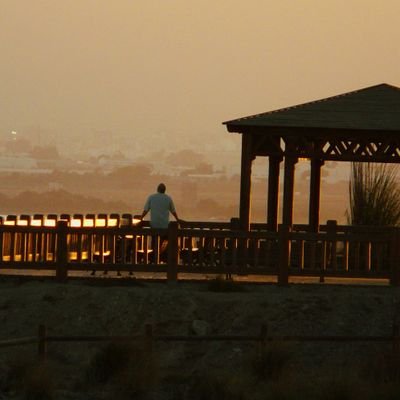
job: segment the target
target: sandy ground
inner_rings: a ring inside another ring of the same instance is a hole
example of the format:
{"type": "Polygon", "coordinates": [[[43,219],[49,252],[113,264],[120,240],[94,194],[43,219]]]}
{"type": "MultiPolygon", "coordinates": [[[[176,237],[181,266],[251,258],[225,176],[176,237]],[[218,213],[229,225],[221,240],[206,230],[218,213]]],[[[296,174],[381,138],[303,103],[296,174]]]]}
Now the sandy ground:
{"type": "MultiPolygon", "coordinates": [[[[258,335],[263,324],[267,326],[269,335],[363,335],[382,336],[391,335],[393,322],[399,313],[400,289],[391,287],[380,281],[368,286],[360,282],[342,282],[343,284],[293,283],[284,288],[268,282],[249,282],[249,277],[241,279],[240,291],[224,292],[209,291],[212,277],[195,281],[183,280],[173,284],[160,280],[128,278],[118,279],[103,278],[91,279],[82,277],[71,279],[65,284],[56,283],[53,279],[44,277],[0,276],[0,340],[36,335],[39,324],[45,324],[49,335],[143,335],[146,324],[151,324],[156,335],[258,335]]],[[[258,349],[254,343],[232,342],[190,343],[170,342],[164,344],[156,342],[154,351],[162,375],[196,377],[207,371],[225,369],[237,371],[242,362],[258,349]]],[[[83,381],[91,360],[102,344],[101,343],[56,343],[48,345],[49,359],[56,365],[57,377],[52,378],[56,383],[57,399],[112,398],[98,392],[90,397],[78,383],[83,381]]],[[[328,343],[291,344],[292,364],[310,376],[328,368],[340,368],[356,360],[390,349],[390,345],[382,343],[328,343]]],[[[22,358],[36,359],[38,349],[34,344],[3,349],[0,355],[1,366],[0,399],[19,397],[6,384],[7,369],[11,361],[22,358]]],[[[154,398],[185,398],[181,391],[179,396],[170,388],[154,398]]]]}

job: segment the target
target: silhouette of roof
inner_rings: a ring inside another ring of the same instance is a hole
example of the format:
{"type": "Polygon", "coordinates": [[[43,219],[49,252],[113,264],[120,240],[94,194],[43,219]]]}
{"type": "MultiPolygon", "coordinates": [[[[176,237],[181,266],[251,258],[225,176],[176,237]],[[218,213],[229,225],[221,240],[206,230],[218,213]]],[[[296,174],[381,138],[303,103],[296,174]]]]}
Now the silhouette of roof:
{"type": "Polygon", "coordinates": [[[227,127],[228,131],[241,133],[256,130],[262,132],[268,132],[286,130],[303,132],[305,130],[313,131],[330,130],[388,132],[400,131],[400,88],[386,84],[381,84],[330,97],[294,106],[224,122],[227,127]]]}

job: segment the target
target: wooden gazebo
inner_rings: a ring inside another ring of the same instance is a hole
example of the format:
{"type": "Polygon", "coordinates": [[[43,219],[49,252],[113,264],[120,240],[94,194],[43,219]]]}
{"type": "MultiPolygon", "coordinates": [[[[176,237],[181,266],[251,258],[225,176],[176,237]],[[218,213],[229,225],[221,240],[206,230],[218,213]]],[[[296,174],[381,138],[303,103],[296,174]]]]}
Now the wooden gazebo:
{"type": "Polygon", "coordinates": [[[319,219],[321,168],[326,160],[338,161],[361,162],[400,163],[400,88],[386,84],[378,85],[299,105],[224,122],[229,132],[242,133],[240,204],[240,228],[248,231],[250,224],[251,186],[252,161],[258,156],[269,156],[268,197],[267,223],[270,230],[276,231],[278,223],[279,181],[280,162],[284,161],[284,184],[282,224],[291,228],[293,221],[293,205],[295,165],[300,158],[309,160],[311,164],[309,207],[309,231],[318,231],[319,219]]]}

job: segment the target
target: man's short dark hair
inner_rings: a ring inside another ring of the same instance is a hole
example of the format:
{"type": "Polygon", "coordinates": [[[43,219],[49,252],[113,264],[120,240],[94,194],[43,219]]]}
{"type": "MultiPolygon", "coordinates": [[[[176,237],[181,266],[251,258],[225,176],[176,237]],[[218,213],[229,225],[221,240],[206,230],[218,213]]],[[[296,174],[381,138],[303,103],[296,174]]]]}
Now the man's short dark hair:
{"type": "Polygon", "coordinates": [[[157,188],[157,192],[161,193],[165,193],[166,189],[166,188],[165,184],[161,183],[160,183],[157,188]]]}

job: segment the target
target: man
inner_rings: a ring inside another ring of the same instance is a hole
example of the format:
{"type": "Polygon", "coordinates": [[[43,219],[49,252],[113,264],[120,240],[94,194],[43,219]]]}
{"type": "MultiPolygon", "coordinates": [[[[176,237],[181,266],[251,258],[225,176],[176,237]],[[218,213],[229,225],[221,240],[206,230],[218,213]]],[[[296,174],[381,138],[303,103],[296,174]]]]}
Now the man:
{"type": "MultiPolygon", "coordinates": [[[[157,192],[148,197],[144,206],[144,210],[141,216],[141,221],[150,210],[150,227],[156,229],[167,229],[169,222],[169,212],[173,215],[178,222],[180,221],[177,214],[172,198],[165,193],[167,187],[162,183],[160,183],[157,188],[157,192]]],[[[167,248],[168,244],[167,235],[161,235],[158,242],[157,236],[152,236],[153,250],[159,249],[157,253],[160,255],[160,261],[165,263],[167,255],[167,248]]],[[[156,262],[158,257],[153,253],[151,258],[156,262]]]]}
{"type": "Polygon", "coordinates": [[[174,203],[171,197],[166,194],[165,193],[166,188],[164,184],[160,183],[157,188],[157,193],[152,194],[147,198],[141,218],[142,220],[150,210],[150,226],[155,229],[167,229],[169,221],[169,212],[173,215],[178,222],[179,222],[178,214],[176,212],[174,203]]]}
{"type": "Polygon", "coordinates": [[[152,194],[148,197],[144,206],[144,210],[141,216],[142,220],[147,214],[150,210],[150,224],[151,228],[158,229],[167,229],[169,222],[169,213],[171,213],[179,223],[179,220],[172,198],[165,193],[167,187],[162,183],[160,183],[157,188],[157,193],[152,194]]]}

